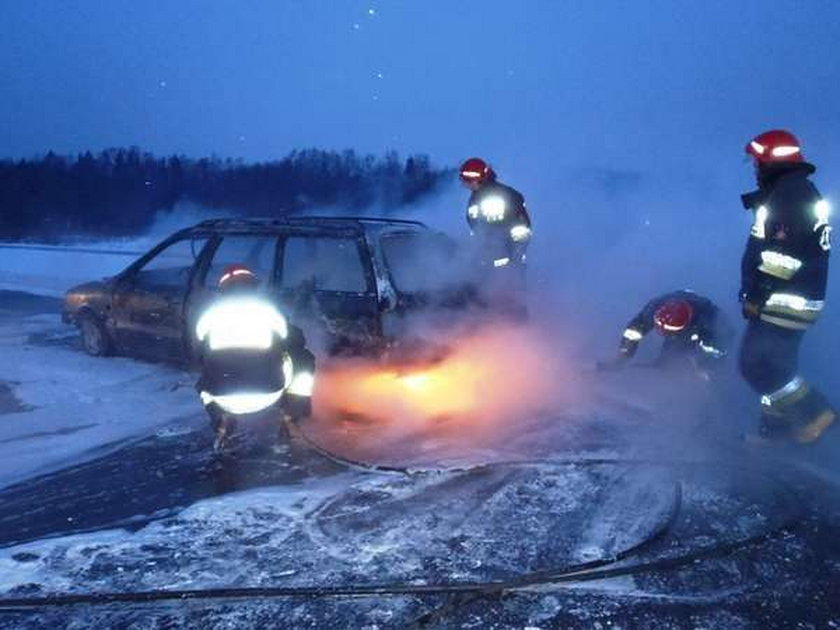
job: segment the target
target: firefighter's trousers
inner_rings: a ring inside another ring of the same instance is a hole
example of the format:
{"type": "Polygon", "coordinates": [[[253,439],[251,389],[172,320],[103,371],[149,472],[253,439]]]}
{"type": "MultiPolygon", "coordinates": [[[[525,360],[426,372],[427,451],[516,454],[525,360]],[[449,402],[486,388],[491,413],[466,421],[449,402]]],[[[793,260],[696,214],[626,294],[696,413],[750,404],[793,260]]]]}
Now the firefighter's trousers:
{"type": "Polygon", "coordinates": [[[750,321],[743,339],[740,354],[740,369],[743,376],[752,389],[761,396],[762,418],[762,431],[768,435],[788,437],[800,443],[810,443],[820,438],[825,431],[836,420],[836,413],[823,394],[811,386],[798,375],[799,348],[805,331],[787,329],[756,319],[750,321]]]}

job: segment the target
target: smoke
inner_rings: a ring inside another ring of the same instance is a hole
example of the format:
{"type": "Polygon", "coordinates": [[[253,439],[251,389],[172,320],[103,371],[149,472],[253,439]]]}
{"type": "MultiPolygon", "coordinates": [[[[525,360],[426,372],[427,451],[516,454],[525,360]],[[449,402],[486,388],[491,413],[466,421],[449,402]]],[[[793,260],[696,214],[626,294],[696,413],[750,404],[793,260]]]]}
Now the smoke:
{"type": "MultiPolygon", "coordinates": [[[[714,383],[643,367],[657,352],[660,341],[654,334],[644,341],[636,367],[614,375],[593,371],[595,361],[614,357],[625,324],[652,296],[687,287],[715,301],[737,331],[744,329],[737,302],[740,257],[752,217],[740,207],[738,194],[753,187],[751,168],[734,159],[731,164],[712,164],[702,172],[568,167],[551,176],[511,163],[495,165],[501,180],[523,191],[534,223],[534,235],[528,254],[527,300],[530,317],[525,326],[484,319],[474,312],[426,311],[412,317],[385,317],[391,332],[448,349],[443,361],[423,369],[393,368],[377,361],[321,362],[316,426],[327,443],[372,455],[424,452],[428,456],[510,446],[513,435],[527,430],[553,442],[568,442],[609,415],[612,423],[606,442],[636,451],[678,452],[695,457],[716,454],[721,444],[736,447],[739,433],[756,429],[757,402],[736,371],[738,339],[732,345],[727,367],[714,383]],[[560,418],[550,436],[535,430],[535,419],[560,418]],[[437,436],[435,449],[413,440],[416,435],[437,436]]],[[[414,219],[448,235],[462,252],[471,244],[464,216],[468,193],[453,176],[452,184],[397,214],[373,207],[366,215],[414,219]]],[[[802,354],[802,375],[827,392],[840,391],[840,376],[829,348],[838,347],[834,297],[839,279],[833,274],[824,319],[806,337],[802,354]]],[[[420,252],[413,252],[405,267],[414,270],[414,281],[453,286],[473,279],[463,257],[443,270],[420,252]]],[[[161,213],[144,239],[150,244],[178,229],[220,214],[183,203],[171,213],[161,213]]],[[[520,457],[539,452],[539,440],[520,440],[520,457]]],[[[308,215],[346,215],[341,208],[319,208],[308,215]]],[[[833,184],[816,174],[817,185],[830,191],[833,184]]],[[[310,344],[323,348],[323,341],[310,336],[310,344]]]]}
{"type": "MultiPolygon", "coordinates": [[[[729,165],[712,165],[703,172],[689,173],[575,168],[549,177],[509,165],[497,169],[501,180],[523,191],[535,227],[528,255],[528,325],[512,328],[497,323],[470,330],[470,315],[465,318],[466,333],[447,316],[444,327],[431,316],[410,321],[407,332],[431,340],[445,339],[453,354],[426,375],[394,373],[375,363],[355,363],[322,373],[318,429],[335,428],[330,422],[349,410],[357,422],[323,434],[335,445],[380,457],[400,452],[451,454],[480,446],[508,451],[514,435],[521,447],[517,456],[537,455],[548,441],[574,448],[574,438],[599,433],[603,444],[656,457],[714,458],[728,448],[739,449],[741,433],[756,430],[759,403],[737,373],[738,338],[734,340],[726,366],[711,383],[692,375],[645,368],[645,363],[656,355],[660,341],[654,333],[645,339],[635,367],[610,375],[593,370],[596,360],[614,357],[626,322],[652,297],[677,289],[690,288],[714,301],[739,333],[743,328],[737,297],[740,281],[740,259],[752,219],[740,206],[738,195],[753,186],[751,169],[735,160],[729,165]],[[434,449],[416,435],[437,436],[434,449]],[[533,419],[542,418],[543,429],[537,429],[533,419]],[[526,429],[536,438],[521,439],[526,429]]],[[[402,217],[417,219],[452,236],[462,247],[469,242],[464,213],[468,193],[454,182],[435,197],[405,211],[402,217]]],[[[802,355],[803,374],[830,392],[840,377],[826,348],[838,346],[835,310],[829,308],[821,324],[807,336],[802,355]]],[[[838,279],[833,276],[828,300],[830,304],[838,279]]],[[[594,444],[582,438],[581,448],[594,444]]],[[[424,260],[414,262],[422,270],[424,260]]]]}
{"type": "Polygon", "coordinates": [[[514,415],[531,415],[552,410],[563,401],[574,397],[574,387],[570,379],[570,371],[558,353],[546,346],[544,338],[531,328],[502,323],[486,323],[478,329],[443,340],[441,358],[431,360],[381,365],[352,362],[324,376],[331,395],[320,402],[328,406],[384,421],[395,419],[409,422],[431,418],[458,418],[470,423],[495,424],[514,415]]]}
{"type": "MultiPolygon", "coordinates": [[[[535,418],[560,418],[560,429],[544,439],[574,444],[569,436],[610,416],[615,421],[606,441],[626,449],[651,451],[663,445],[697,457],[714,453],[720,444],[736,447],[739,433],[755,430],[758,414],[756,396],[746,388],[736,370],[738,339],[730,349],[729,366],[713,384],[642,367],[608,375],[592,370],[596,361],[614,357],[625,324],[652,296],[687,287],[715,301],[737,331],[743,329],[737,298],[740,258],[752,218],[739,205],[738,194],[753,187],[750,167],[734,162],[691,173],[569,167],[550,176],[512,163],[495,165],[501,180],[524,192],[535,228],[528,254],[527,297],[530,319],[525,326],[483,319],[474,312],[426,311],[411,317],[385,317],[391,332],[448,348],[448,357],[422,374],[404,373],[374,361],[320,362],[317,426],[326,440],[336,439],[335,430],[352,431],[353,439],[342,444],[370,454],[406,452],[416,434],[435,435],[443,441],[425,454],[466,452],[480,444],[485,448],[510,446],[512,433],[533,431],[535,418]],[[346,412],[366,422],[346,425],[346,412]]],[[[820,323],[806,335],[801,358],[801,374],[829,395],[840,390],[840,376],[832,349],[838,347],[836,294],[837,273],[831,275],[826,311],[820,323]]],[[[375,207],[366,214],[418,220],[448,235],[462,252],[471,244],[464,216],[467,194],[454,177],[452,184],[397,214],[375,207]]],[[[171,212],[160,212],[146,235],[119,243],[127,249],[145,250],[180,228],[227,215],[182,202],[171,212]]],[[[472,279],[463,258],[443,269],[417,251],[405,266],[415,271],[412,281],[454,286],[472,279]]],[[[637,363],[641,365],[655,356],[660,342],[653,334],[643,344],[637,363]]],[[[343,208],[319,208],[308,215],[346,215],[343,208]]],[[[831,199],[832,180],[823,181],[818,171],[814,179],[831,199]]],[[[521,439],[529,446],[517,455],[536,454],[541,444],[521,439]]],[[[322,348],[327,344],[312,333],[309,345],[322,348]]]]}
{"type": "Polygon", "coordinates": [[[176,231],[186,228],[206,220],[230,217],[232,213],[228,211],[210,209],[192,202],[182,201],[176,204],[172,210],[162,210],[157,212],[153,221],[144,236],[149,239],[162,240],[176,231]]]}
{"type": "Polygon", "coordinates": [[[314,422],[310,426],[321,442],[346,453],[349,449],[356,457],[408,461],[430,456],[429,445],[434,444],[434,458],[462,456],[477,449],[497,446],[535,420],[555,414],[557,410],[581,400],[582,394],[573,366],[558,345],[546,343],[547,336],[533,327],[495,321],[487,321],[468,331],[449,331],[446,337],[438,336],[436,340],[441,350],[440,356],[431,360],[340,360],[326,365],[319,371],[314,422]]]}

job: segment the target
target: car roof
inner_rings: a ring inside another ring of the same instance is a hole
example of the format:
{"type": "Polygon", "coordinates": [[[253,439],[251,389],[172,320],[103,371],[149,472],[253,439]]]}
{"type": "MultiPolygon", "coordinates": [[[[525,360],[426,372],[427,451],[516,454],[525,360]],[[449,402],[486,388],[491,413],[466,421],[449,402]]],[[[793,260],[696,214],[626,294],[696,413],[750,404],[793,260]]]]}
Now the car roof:
{"type": "Polygon", "coordinates": [[[421,222],[410,220],[374,217],[338,216],[290,216],[273,218],[228,218],[207,220],[185,230],[185,232],[201,232],[226,233],[237,232],[272,233],[287,228],[299,228],[329,231],[363,233],[379,232],[399,228],[413,230],[428,230],[427,226],[421,222]]]}

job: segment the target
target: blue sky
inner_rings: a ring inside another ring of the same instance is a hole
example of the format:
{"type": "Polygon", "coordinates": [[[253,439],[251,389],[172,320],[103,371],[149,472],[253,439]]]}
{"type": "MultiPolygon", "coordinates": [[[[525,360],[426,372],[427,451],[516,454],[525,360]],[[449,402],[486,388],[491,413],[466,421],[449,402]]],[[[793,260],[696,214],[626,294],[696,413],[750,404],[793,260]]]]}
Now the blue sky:
{"type": "Polygon", "coordinates": [[[486,154],[503,167],[538,168],[546,159],[558,164],[627,167],[683,163],[703,167],[711,159],[738,164],[745,139],[766,127],[787,126],[800,134],[811,151],[828,159],[840,131],[840,44],[840,3],[829,1],[583,1],[545,0],[458,2],[431,0],[285,0],[71,1],[30,0],[0,2],[0,135],[3,155],[26,156],[52,149],[62,152],[135,144],[154,151],[267,159],[301,146],[429,152],[437,162],[454,163],[467,154],[486,154]]]}

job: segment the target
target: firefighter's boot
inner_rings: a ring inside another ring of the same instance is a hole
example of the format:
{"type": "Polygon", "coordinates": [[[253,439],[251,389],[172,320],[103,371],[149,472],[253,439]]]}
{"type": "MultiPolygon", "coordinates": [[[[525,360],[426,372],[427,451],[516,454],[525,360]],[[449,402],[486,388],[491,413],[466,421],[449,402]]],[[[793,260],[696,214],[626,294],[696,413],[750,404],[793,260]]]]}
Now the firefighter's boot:
{"type": "Polygon", "coordinates": [[[812,388],[806,397],[801,400],[796,406],[797,415],[792,430],[792,437],[798,444],[811,444],[820,439],[823,435],[837,420],[837,413],[822,393],[812,388]]]}

